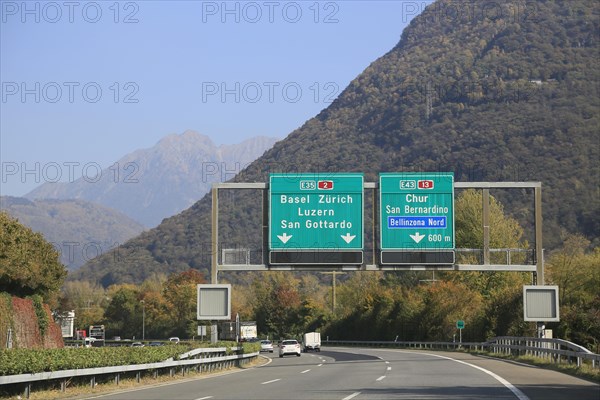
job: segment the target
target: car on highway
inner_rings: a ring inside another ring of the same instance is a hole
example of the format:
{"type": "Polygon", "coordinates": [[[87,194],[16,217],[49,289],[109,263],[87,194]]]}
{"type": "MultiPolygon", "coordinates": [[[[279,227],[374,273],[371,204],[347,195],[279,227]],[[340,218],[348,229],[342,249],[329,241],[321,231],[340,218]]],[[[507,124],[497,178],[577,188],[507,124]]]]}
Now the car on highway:
{"type": "Polygon", "coordinates": [[[260,351],[267,351],[271,353],[275,352],[274,351],[274,348],[272,342],[269,340],[261,340],[261,347],[260,351]]]}
{"type": "Polygon", "coordinates": [[[153,347],[164,346],[164,343],[159,341],[154,341],[149,343],[149,346],[153,347]]]}
{"type": "Polygon", "coordinates": [[[301,347],[298,341],[294,339],[287,339],[280,342],[279,347],[279,356],[280,358],[288,354],[294,354],[299,357],[301,356],[301,347]]]}
{"type": "Polygon", "coordinates": [[[144,347],[144,344],[140,342],[133,342],[131,345],[131,347],[144,347]]]}
{"type": "Polygon", "coordinates": [[[179,337],[170,337],[169,340],[169,342],[176,344],[178,344],[180,341],[179,337]]]}

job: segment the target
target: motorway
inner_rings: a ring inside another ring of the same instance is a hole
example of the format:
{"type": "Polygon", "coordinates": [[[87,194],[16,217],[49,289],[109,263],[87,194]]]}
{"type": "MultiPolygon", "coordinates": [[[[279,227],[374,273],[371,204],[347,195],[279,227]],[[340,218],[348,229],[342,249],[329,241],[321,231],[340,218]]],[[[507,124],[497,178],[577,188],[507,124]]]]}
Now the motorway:
{"type": "Polygon", "coordinates": [[[499,360],[462,353],[381,349],[325,348],[319,353],[303,353],[301,357],[291,356],[279,358],[276,352],[268,354],[269,362],[263,366],[181,382],[87,398],[131,400],[171,399],[176,400],[374,400],[401,399],[479,399],[562,400],[567,399],[600,400],[600,385],[557,372],[510,361],[499,360]]]}

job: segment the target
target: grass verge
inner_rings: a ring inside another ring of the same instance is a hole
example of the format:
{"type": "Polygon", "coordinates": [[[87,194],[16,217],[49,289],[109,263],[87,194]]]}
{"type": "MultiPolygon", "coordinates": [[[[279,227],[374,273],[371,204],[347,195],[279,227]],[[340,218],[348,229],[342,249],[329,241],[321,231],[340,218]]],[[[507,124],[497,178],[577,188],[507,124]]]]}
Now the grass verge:
{"type": "Polygon", "coordinates": [[[529,355],[517,356],[506,354],[495,353],[476,351],[470,351],[469,353],[489,356],[495,358],[505,359],[522,362],[527,364],[534,365],[539,367],[553,370],[595,382],[600,384],[600,366],[592,367],[591,363],[584,363],[579,367],[574,363],[563,362],[561,363],[556,363],[545,358],[536,357],[529,355]]]}

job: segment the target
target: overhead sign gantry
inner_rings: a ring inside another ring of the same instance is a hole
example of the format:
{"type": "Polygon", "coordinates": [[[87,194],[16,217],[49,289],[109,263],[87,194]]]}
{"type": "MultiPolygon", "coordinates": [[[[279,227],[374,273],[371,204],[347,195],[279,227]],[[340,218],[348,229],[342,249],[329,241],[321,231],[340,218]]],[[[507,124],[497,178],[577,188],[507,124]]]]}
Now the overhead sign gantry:
{"type": "Polygon", "coordinates": [[[316,270],[427,270],[534,272],[534,285],[544,285],[544,273],[542,251],[542,186],[540,182],[468,182],[438,183],[437,179],[453,173],[437,172],[421,172],[411,176],[396,177],[388,182],[385,177],[392,177],[400,173],[382,173],[379,182],[362,182],[362,174],[342,174],[352,181],[354,175],[358,175],[362,185],[353,183],[344,190],[336,174],[323,172],[294,174],[271,174],[275,177],[267,182],[229,182],[213,184],[212,194],[211,253],[211,283],[217,283],[217,271],[316,270]],[[252,242],[261,241],[262,245],[240,263],[224,256],[220,261],[218,255],[232,249],[222,247],[219,232],[219,190],[249,190],[262,192],[262,215],[261,234],[233,250],[250,254],[252,242]],[[533,191],[535,239],[531,247],[523,249],[492,249],[490,245],[490,190],[514,189],[533,191]],[[454,190],[474,189],[482,191],[482,236],[483,244],[481,248],[454,248],[454,213],[447,204],[453,204],[454,190]],[[338,205],[312,209],[314,202],[319,203],[321,194],[331,194],[323,197],[323,202],[338,205]],[[372,233],[369,247],[365,249],[363,235],[367,231],[372,233]],[[507,256],[503,262],[496,257],[492,262],[490,254],[502,252],[507,256]],[[303,201],[310,215],[299,215],[298,207],[303,201]],[[373,204],[365,208],[364,195],[372,193],[373,204]],[[373,216],[365,228],[363,216],[371,211],[373,216]],[[440,196],[448,203],[426,203],[440,196]],[[394,256],[401,261],[412,256],[408,264],[395,263],[394,256]],[[278,175],[284,175],[288,183],[280,183],[278,175]],[[474,257],[459,259],[459,255],[466,253],[474,257]],[[452,255],[456,253],[454,263],[446,263],[452,255]],[[511,258],[514,251],[523,256],[511,258]],[[403,198],[407,204],[396,205],[403,198]],[[353,216],[340,217],[349,211],[353,216]],[[440,245],[429,246],[432,242],[440,245]]]}

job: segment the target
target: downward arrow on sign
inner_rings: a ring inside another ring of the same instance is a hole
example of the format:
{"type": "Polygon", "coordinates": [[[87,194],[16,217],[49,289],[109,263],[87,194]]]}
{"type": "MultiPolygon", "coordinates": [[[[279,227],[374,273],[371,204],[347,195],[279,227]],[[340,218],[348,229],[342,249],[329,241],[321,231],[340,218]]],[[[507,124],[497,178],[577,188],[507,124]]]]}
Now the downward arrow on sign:
{"type": "Polygon", "coordinates": [[[413,235],[409,235],[417,244],[426,236],[424,235],[420,235],[419,232],[417,232],[413,235]]]}
{"type": "Polygon", "coordinates": [[[289,235],[288,237],[287,233],[283,233],[283,235],[277,235],[277,236],[283,243],[283,244],[287,243],[287,241],[294,235],[289,235]]]}
{"type": "Polygon", "coordinates": [[[350,235],[350,233],[345,234],[347,235],[341,235],[345,242],[349,244],[356,236],[357,235],[350,235]]]}

